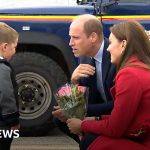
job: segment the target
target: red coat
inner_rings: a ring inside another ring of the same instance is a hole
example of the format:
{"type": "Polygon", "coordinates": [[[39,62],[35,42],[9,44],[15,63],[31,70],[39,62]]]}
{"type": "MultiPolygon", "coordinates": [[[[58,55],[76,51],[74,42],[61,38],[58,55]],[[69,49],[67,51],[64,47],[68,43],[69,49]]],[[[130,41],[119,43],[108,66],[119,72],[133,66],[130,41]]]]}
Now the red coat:
{"type": "MultiPolygon", "coordinates": [[[[83,121],[81,126],[84,133],[92,133],[101,135],[89,146],[88,150],[126,150],[130,149],[135,150],[150,150],[150,70],[145,69],[133,66],[127,66],[119,71],[116,76],[115,81],[115,86],[111,90],[112,95],[115,101],[113,110],[111,114],[112,115],[102,116],[102,121],[88,120],[83,121]]],[[[135,58],[131,58],[129,62],[139,65],[144,66],[144,64],[139,61],[135,58]]]]}

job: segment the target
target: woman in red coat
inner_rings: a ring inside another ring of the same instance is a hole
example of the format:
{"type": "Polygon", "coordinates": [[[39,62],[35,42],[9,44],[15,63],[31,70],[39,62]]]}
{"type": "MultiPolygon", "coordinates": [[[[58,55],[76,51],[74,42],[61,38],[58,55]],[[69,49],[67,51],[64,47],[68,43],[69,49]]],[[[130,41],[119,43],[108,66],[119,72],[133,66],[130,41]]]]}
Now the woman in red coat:
{"type": "Polygon", "coordinates": [[[117,65],[117,74],[115,80],[115,84],[111,91],[114,101],[114,107],[110,115],[102,116],[100,120],[90,120],[86,119],[82,121],[78,119],[74,118],[67,120],[68,126],[71,131],[72,132],[77,134],[84,133],[100,135],[89,145],[88,150],[126,150],[130,149],[135,150],[150,150],[150,42],[148,38],[142,25],[135,21],[129,21],[117,24],[110,28],[111,32],[109,39],[110,43],[107,50],[111,53],[111,62],[117,65]]]}

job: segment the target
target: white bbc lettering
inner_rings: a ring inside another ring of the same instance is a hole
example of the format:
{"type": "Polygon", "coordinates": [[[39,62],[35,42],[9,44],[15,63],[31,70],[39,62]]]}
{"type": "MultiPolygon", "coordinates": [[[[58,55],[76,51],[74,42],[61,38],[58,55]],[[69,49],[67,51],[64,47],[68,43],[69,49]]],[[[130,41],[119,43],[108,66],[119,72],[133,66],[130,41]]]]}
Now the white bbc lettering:
{"type": "Polygon", "coordinates": [[[19,130],[14,130],[13,134],[14,132],[14,136],[12,137],[17,138],[19,138],[19,130]]]}
{"type": "Polygon", "coordinates": [[[13,134],[13,130],[2,130],[4,138],[12,138],[13,134]]]}
{"type": "Polygon", "coordinates": [[[0,138],[2,138],[2,134],[1,131],[3,130],[0,130],[0,138]]]}
{"type": "Polygon", "coordinates": [[[19,130],[0,130],[0,138],[19,138],[19,130]]]}

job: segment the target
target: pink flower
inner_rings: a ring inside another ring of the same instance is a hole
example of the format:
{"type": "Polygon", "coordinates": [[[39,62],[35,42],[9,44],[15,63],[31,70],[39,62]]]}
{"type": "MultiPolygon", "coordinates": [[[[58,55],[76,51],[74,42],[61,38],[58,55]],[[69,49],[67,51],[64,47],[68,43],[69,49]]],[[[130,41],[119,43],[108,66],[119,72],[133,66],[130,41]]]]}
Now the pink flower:
{"type": "Polygon", "coordinates": [[[70,96],[72,93],[71,87],[67,85],[65,88],[65,92],[67,96],[70,96]]]}
{"type": "Polygon", "coordinates": [[[62,87],[61,87],[57,94],[58,94],[59,97],[68,96],[70,96],[72,94],[71,89],[71,87],[67,85],[62,87]]]}
{"type": "Polygon", "coordinates": [[[78,86],[78,91],[84,93],[86,91],[86,87],[82,86],[78,86]]]}
{"type": "Polygon", "coordinates": [[[87,106],[88,94],[88,89],[86,87],[82,86],[74,85],[75,84],[70,84],[66,83],[68,84],[63,85],[58,91],[55,95],[59,106],[64,109],[64,112],[67,118],[71,118],[73,117],[83,119],[85,117],[87,109],[86,104],[87,106]]]}

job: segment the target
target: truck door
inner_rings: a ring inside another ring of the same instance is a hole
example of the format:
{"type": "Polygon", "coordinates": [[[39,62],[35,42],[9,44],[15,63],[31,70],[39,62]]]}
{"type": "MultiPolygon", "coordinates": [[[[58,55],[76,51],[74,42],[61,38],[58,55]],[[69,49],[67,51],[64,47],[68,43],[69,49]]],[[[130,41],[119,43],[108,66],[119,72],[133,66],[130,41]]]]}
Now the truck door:
{"type": "Polygon", "coordinates": [[[113,5],[106,5],[102,4],[101,8],[102,22],[104,29],[104,34],[107,38],[109,35],[109,29],[112,25],[122,21],[132,20],[136,20],[140,22],[145,28],[148,32],[149,34],[150,28],[150,1],[148,0],[128,0],[119,0],[118,2],[113,5]]]}

